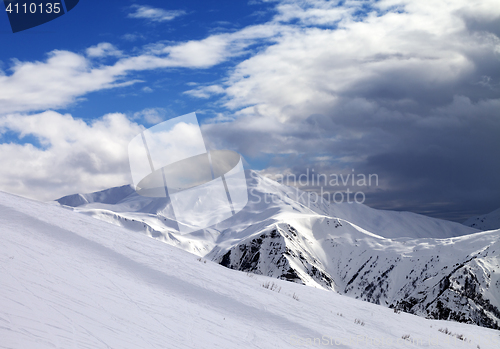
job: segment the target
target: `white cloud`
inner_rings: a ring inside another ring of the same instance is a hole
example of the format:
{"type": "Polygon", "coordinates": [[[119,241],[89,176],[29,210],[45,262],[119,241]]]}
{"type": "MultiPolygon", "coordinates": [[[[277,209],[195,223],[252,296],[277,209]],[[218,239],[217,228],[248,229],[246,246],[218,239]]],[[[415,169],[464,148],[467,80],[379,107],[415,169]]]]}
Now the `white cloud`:
{"type": "Polygon", "coordinates": [[[105,42],[103,43],[99,43],[99,44],[95,46],[89,47],[86,51],[87,56],[94,58],[100,58],[110,56],[114,56],[119,57],[123,55],[122,51],[118,50],[115,46],[110,43],[105,42]]]}
{"type": "Polygon", "coordinates": [[[135,33],[127,33],[122,36],[122,39],[128,41],[133,42],[139,40],[141,40],[145,39],[145,36],[141,34],[135,33]]]}
{"type": "Polygon", "coordinates": [[[143,110],[135,113],[134,112],[133,118],[136,119],[141,119],[148,123],[149,124],[155,124],[159,123],[164,120],[166,114],[166,110],[163,108],[147,108],[143,110]]]}
{"type": "Polygon", "coordinates": [[[0,189],[11,193],[46,201],[71,193],[93,191],[126,184],[131,182],[127,150],[128,142],[144,128],[126,119],[124,114],[108,114],[88,124],[81,120],[75,119],[70,115],[50,111],[33,115],[12,114],[0,117],[0,132],[9,131],[19,133],[22,141],[24,137],[29,136],[36,138],[42,146],[41,148],[28,144],[0,143],[0,189]]]}
{"type": "Polygon", "coordinates": [[[12,75],[0,75],[0,114],[12,112],[19,112],[63,107],[73,102],[79,97],[90,92],[119,86],[117,81],[126,71],[118,71],[103,67],[93,68],[89,60],[81,55],[66,51],[55,50],[50,53],[48,59],[44,62],[24,62],[16,61],[11,69],[12,75]]]}
{"type": "Polygon", "coordinates": [[[177,10],[166,10],[159,8],[155,8],[148,6],[132,5],[131,7],[136,11],[129,14],[128,17],[133,18],[148,19],[154,22],[161,22],[173,20],[175,18],[185,14],[185,11],[177,10]]]}
{"type": "Polygon", "coordinates": [[[133,72],[174,67],[178,68],[205,69],[221,63],[232,57],[241,55],[248,46],[259,40],[269,38],[276,34],[279,28],[273,25],[250,27],[236,33],[213,35],[198,41],[194,40],[172,45],[158,45],[154,50],[150,50],[136,56],[119,58],[115,63],[107,65],[94,63],[93,58],[104,55],[117,56],[119,52],[111,44],[102,43],[87,50],[88,57],[67,51],[55,50],[48,54],[48,58],[44,61],[27,62],[15,61],[10,69],[11,75],[0,70],[0,114],[19,112],[36,111],[61,108],[73,103],[86,94],[101,90],[126,86],[139,82],[130,76],[133,72]]]}
{"type": "Polygon", "coordinates": [[[193,40],[178,44],[167,46],[158,51],[169,55],[173,65],[194,67],[199,68],[206,68],[223,62],[230,58],[240,56],[247,52],[246,49],[251,45],[264,40],[274,40],[275,36],[288,29],[279,25],[270,24],[250,26],[236,32],[227,34],[215,34],[201,40],[193,40]]]}
{"type": "Polygon", "coordinates": [[[338,1],[308,0],[303,1],[282,1],[275,7],[278,13],[273,20],[280,22],[288,22],[297,19],[303,24],[308,25],[332,25],[341,20],[349,17],[357,10],[361,10],[363,5],[365,5],[371,1],[346,1],[341,7],[338,1]]]}
{"type": "Polygon", "coordinates": [[[237,119],[233,116],[235,115],[229,114],[229,115],[222,113],[216,113],[216,116],[212,118],[206,119],[204,121],[205,124],[218,123],[223,123],[231,121],[235,121],[237,119]]]}
{"type": "Polygon", "coordinates": [[[198,87],[195,89],[190,90],[183,92],[186,94],[199,98],[209,98],[215,95],[222,94],[224,93],[224,89],[222,86],[218,85],[211,85],[209,86],[204,86],[198,87]]]}
{"type": "MultiPolygon", "coordinates": [[[[355,21],[348,16],[340,17],[339,29],[311,27],[282,31],[276,43],[239,64],[228,79],[226,88],[227,98],[226,106],[234,110],[241,110],[248,106],[258,106],[259,112],[267,116],[284,120],[296,117],[305,118],[314,113],[331,112],[340,98],[358,97],[378,93],[380,98],[394,101],[407,99],[408,103],[418,103],[423,94],[444,93],[453,85],[460,84],[478,68],[475,57],[487,57],[490,61],[495,60],[495,50],[500,44],[499,38],[487,33],[473,33],[467,30],[465,21],[459,13],[484,13],[476,10],[475,1],[420,1],[416,2],[396,1],[384,1],[380,3],[373,2],[373,6],[385,7],[401,5],[405,12],[389,11],[382,15],[377,12],[369,15],[362,21],[355,21]],[[398,98],[383,96],[384,91],[399,94],[398,98]]],[[[308,17],[313,10],[315,21],[307,20],[307,24],[316,23],[321,25],[328,22],[331,17],[326,6],[349,15],[352,2],[347,2],[346,9],[333,2],[310,0],[299,2],[285,1],[277,7],[281,10],[275,20],[282,21],[308,17]]]]}

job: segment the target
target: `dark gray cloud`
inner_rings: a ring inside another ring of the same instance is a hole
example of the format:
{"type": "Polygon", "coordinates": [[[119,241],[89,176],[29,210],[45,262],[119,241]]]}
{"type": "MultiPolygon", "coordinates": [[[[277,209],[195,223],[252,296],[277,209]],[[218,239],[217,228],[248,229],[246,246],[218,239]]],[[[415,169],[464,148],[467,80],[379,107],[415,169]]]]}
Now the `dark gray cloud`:
{"type": "Polygon", "coordinates": [[[258,163],[266,158],[267,174],[290,173],[298,175],[312,169],[319,173],[347,173],[353,169],[358,173],[377,173],[380,179],[380,187],[367,190],[367,203],[373,207],[412,211],[461,222],[471,215],[488,212],[500,207],[500,136],[500,42],[497,25],[500,20],[500,9],[483,3],[458,1],[451,4],[438,2],[434,11],[429,11],[429,1],[407,3],[402,1],[405,11],[365,19],[361,22],[341,21],[337,30],[310,27],[283,35],[277,43],[238,65],[227,81],[226,106],[234,110],[239,119],[230,123],[205,126],[206,132],[258,163]]]}

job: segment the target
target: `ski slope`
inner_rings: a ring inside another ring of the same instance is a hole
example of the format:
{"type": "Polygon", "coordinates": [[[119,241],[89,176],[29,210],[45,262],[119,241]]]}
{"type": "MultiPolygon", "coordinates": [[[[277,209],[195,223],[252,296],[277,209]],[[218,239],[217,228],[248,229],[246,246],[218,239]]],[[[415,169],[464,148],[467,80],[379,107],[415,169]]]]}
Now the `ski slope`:
{"type": "Polygon", "coordinates": [[[0,348],[290,348],[295,346],[353,348],[390,348],[421,347],[444,348],[499,348],[500,332],[471,325],[426,319],[405,313],[398,314],[389,309],[319,289],[231,270],[146,236],[60,207],[0,193],[0,348]],[[467,340],[459,340],[457,335],[463,335],[467,340]],[[443,333],[445,329],[457,336],[443,333]]]}

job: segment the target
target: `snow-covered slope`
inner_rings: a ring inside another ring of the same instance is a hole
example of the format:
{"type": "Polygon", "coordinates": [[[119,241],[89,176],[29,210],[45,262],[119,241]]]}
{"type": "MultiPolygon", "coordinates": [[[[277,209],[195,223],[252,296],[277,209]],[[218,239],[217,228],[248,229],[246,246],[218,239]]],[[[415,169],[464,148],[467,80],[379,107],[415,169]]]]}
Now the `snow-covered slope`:
{"type": "MultiPolygon", "coordinates": [[[[134,193],[113,204],[92,202],[77,206],[74,210],[137,231],[142,231],[153,237],[233,269],[277,278],[338,292],[378,304],[437,319],[450,319],[499,329],[500,317],[500,231],[480,233],[475,229],[456,223],[439,220],[415,214],[375,210],[359,204],[342,204],[314,203],[310,195],[261,177],[254,172],[249,172],[249,203],[245,209],[233,217],[211,228],[185,235],[177,234],[168,201],[141,197],[134,193]]],[[[106,198],[110,197],[106,191],[91,196],[106,198]]],[[[72,197],[65,197],[58,202],[72,202],[72,197]]]]}
{"type": "Polygon", "coordinates": [[[477,229],[485,231],[489,230],[500,229],[500,208],[488,214],[470,218],[463,223],[465,225],[477,229]]]}
{"type": "Polygon", "coordinates": [[[418,346],[437,348],[498,348],[500,344],[499,331],[464,324],[430,320],[404,313],[396,313],[389,309],[322,290],[257,275],[236,272],[140,234],[51,205],[0,193],[0,348],[288,348],[296,346],[354,348],[396,348],[418,346]]]}
{"type": "Polygon", "coordinates": [[[329,217],[283,217],[283,222],[270,225],[233,244],[221,244],[206,257],[230,268],[270,276],[333,290],[368,301],[413,313],[438,319],[448,319],[500,329],[500,230],[447,239],[386,239],[367,232],[346,221],[329,217]]]}

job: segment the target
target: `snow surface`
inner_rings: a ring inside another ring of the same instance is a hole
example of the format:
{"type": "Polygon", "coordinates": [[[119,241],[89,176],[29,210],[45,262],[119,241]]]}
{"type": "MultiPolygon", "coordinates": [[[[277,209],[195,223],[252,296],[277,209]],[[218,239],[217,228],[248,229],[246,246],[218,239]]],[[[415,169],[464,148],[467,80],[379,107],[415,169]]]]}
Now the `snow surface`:
{"type": "Polygon", "coordinates": [[[417,347],[448,348],[500,348],[500,333],[487,328],[424,318],[404,313],[396,313],[389,309],[319,289],[252,274],[247,274],[231,270],[141,234],[54,206],[0,193],[0,348],[290,348],[295,346],[353,348],[413,348],[417,347]],[[467,340],[458,340],[462,334],[467,340]]]}
{"type": "Polygon", "coordinates": [[[57,200],[64,207],[149,236],[218,263],[231,269],[263,275],[337,292],[374,303],[435,319],[447,319],[500,329],[500,242],[500,231],[481,233],[476,229],[455,223],[406,212],[376,210],[360,204],[333,204],[317,201],[314,195],[277,183],[248,170],[249,204],[235,216],[209,228],[187,234],[180,234],[168,200],[140,197],[128,185],[91,194],[77,194],[57,200]]]}
{"type": "Polygon", "coordinates": [[[485,231],[489,230],[500,229],[500,208],[488,214],[470,218],[463,223],[464,225],[485,231]]]}

